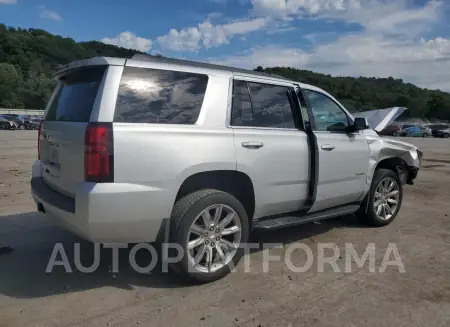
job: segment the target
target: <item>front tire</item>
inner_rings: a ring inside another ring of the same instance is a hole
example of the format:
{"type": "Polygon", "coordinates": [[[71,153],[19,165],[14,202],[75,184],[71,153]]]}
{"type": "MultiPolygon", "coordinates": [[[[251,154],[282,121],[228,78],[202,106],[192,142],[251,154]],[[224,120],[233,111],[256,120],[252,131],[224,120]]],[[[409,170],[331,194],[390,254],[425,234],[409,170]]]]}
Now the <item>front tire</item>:
{"type": "Polygon", "coordinates": [[[402,185],[398,175],[394,171],[387,169],[377,169],[375,172],[370,190],[360,209],[356,214],[360,221],[370,226],[379,227],[388,225],[395,219],[401,207],[403,192],[402,185]]]}
{"type": "Polygon", "coordinates": [[[450,134],[449,133],[445,133],[443,136],[443,138],[449,138],[450,136],[450,134]]]}
{"type": "Polygon", "coordinates": [[[172,264],[173,271],[195,283],[205,283],[217,280],[227,275],[240,260],[244,252],[243,243],[247,243],[249,232],[249,225],[246,211],[242,204],[231,194],[212,189],[204,189],[187,195],[176,202],[172,212],[171,221],[170,242],[177,244],[183,249],[183,255],[179,262],[172,264]]]}

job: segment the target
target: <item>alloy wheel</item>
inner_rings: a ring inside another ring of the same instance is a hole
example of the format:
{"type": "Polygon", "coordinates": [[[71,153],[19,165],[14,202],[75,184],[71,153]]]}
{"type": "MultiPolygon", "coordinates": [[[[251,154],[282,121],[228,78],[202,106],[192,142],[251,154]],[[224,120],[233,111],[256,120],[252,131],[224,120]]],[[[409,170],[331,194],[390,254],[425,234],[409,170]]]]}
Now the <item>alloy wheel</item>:
{"type": "Polygon", "coordinates": [[[373,202],[375,212],[378,218],[382,220],[388,220],[393,217],[396,212],[397,211],[400,197],[400,189],[398,184],[396,180],[390,177],[387,177],[380,182],[377,187],[374,194],[374,204],[373,202]]]}
{"type": "Polygon", "coordinates": [[[191,264],[197,271],[205,273],[214,272],[229,264],[238,250],[240,244],[242,227],[240,219],[236,211],[227,205],[221,204],[216,204],[205,209],[196,217],[189,230],[187,238],[187,253],[188,259],[191,264]]]}

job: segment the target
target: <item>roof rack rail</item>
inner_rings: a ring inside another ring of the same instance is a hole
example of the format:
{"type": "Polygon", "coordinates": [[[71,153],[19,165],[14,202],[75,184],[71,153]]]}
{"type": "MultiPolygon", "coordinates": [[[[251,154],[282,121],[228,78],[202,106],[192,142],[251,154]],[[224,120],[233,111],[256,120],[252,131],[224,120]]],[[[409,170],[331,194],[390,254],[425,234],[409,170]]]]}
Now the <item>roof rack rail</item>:
{"type": "Polygon", "coordinates": [[[143,54],[134,54],[130,59],[134,60],[153,61],[151,62],[182,65],[186,65],[201,68],[214,69],[219,70],[223,70],[235,73],[240,73],[266,77],[277,78],[287,80],[289,79],[279,75],[250,70],[232,67],[201,62],[188,60],[177,59],[160,56],[154,56],[143,54]]]}

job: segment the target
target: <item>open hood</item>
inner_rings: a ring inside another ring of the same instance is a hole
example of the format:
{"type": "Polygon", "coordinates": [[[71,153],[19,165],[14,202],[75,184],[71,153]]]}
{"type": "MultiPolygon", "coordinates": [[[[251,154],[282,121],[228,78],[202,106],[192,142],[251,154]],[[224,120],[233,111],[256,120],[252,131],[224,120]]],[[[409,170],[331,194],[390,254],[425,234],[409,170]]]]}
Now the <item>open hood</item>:
{"type": "Polygon", "coordinates": [[[356,118],[366,118],[370,128],[378,132],[379,132],[385,128],[402,114],[408,108],[402,107],[392,107],[394,108],[379,109],[361,112],[351,113],[356,118]]]}

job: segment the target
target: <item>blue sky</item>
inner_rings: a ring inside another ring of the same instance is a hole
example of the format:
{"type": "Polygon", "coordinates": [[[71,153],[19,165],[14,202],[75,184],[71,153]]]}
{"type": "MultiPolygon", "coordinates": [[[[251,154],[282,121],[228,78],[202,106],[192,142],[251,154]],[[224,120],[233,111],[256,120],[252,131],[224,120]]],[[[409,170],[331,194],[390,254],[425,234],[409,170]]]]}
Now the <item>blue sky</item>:
{"type": "Polygon", "coordinates": [[[71,37],[78,41],[95,40],[168,56],[213,62],[246,68],[277,66],[289,66],[337,75],[389,77],[393,76],[425,87],[450,91],[450,1],[436,0],[166,0],[162,1],[150,0],[64,0],[0,0],[0,22],[10,26],[28,28],[40,28],[56,34],[71,37]]]}

